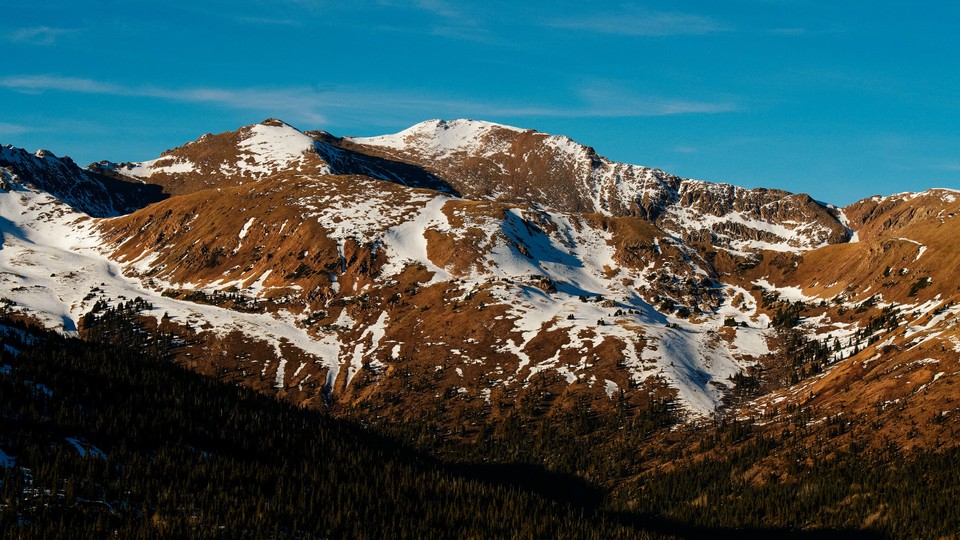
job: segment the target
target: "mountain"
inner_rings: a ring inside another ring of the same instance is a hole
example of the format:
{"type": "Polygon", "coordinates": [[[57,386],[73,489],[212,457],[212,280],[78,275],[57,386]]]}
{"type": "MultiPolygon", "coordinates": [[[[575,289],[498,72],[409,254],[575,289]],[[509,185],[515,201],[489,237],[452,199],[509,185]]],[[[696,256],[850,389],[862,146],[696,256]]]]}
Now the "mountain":
{"type": "Polygon", "coordinates": [[[77,166],[67,157],[0,148],[0,427],[0,532],[46,531],[51,522],[147,532],[234,530],[250,535],[390,528],[401,504],[365,514],[334,508],[323,497],[377,497],[379,484],[422,514],[402,522],[411,532],[449,526],[425,516],[450,515],[472,530],[519,530],[546,537],[561,527],[644,536],[776,536],[944,537],[957,530],[957,436],[960,414],[954,389],[960,370],[960,284],[955,276],[960,192],[940,190],[872,197],[840,209],[799,194],[683,179],[653,168],[615,163],[564,137],[473,120],[429,121],[381,138],[342,137],[269,119],[231,132],[203,136],[146,162],[77,166]],[[503,489],[528,493],[527,506],[493,502],[477,517],[473,498],[503,489]],[[531,519],[521,508],[562,508],[566,521],[531,519]],[[438,497],[430,487],[438,477],[471,496],[438,497]],[[201,498],[183,499],[181,487],[198,481],[209,488],[201,498]],[[347,427],[379,434],[371,446],[354,438],[347,427]],[[171,485],[139,470],[160,462],[171,485]],[[321,506],[329,517],[305,525],[301,515],[321,506]]]}
{"type": "Polygon", "coordinates": [[[495,425],[527,403],[537,417],[581,407],[608,416],[624,406],[653,411],[663,403],[693,423],[721,411],[743,417],[771,416],[770,425],[789,421],[788,408],[814,406],[822,413],[891,414],[888,403],[920,422],[935,422],[921,437],[908,429],[889,431],[898,440],[927,444],[950,433],[956,417],[950,394],[958,354],[955,222],[960,206],[954,193],[944,190],[867,199],[841,209],[798,194],[683,179],[652,168],[615,163],[564,137],[472,120],[427,121],[396,134],[366,138],[338,137],[325,132],[303,132],[274,118],[230,132],[203,136],[145,163],[95,164],[84,170],[67,161],[4,147],[3,169],[14,189],[0,194],[4,223],[0,292],[10,307],[67,332],[80,331],[105,306],[139,297],[150,302],[140,317],[153,330],[182,336],[177,360],[192,369],[306,406],[330,408],[376,421],[421,421],[426,410],[439,427],[495,425]]]}

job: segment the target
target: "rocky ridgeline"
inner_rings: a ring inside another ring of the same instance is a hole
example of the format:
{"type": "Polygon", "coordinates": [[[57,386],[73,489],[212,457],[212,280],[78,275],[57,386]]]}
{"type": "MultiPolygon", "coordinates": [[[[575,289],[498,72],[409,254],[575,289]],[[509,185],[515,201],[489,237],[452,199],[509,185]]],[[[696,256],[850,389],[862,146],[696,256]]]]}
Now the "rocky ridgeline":
{"type": "Polygon", "coordinates": [[[730,185],[684,179],[658,169],[613,162],[598,154],[593,148],[581,145],[565,137],[482,122],[458,120],[426,122],[394,135],[340,140],[340,145],[364,152],[413,163],[448,181],[455,191],[467,198],[488,199],[521,204],[534,203],[550,209],[569,212],[596,212],[612,216],[642,217],[683,238],[741,250],[764,249],[799,250],[848,241],[851,233],[838,219],[836,209],[820,203],[805,195],[767,189],[745,189],[730,185]]]}
{"type": "Polygon", "coordinates": [[[95,217],[110,217],[129,213],[161,199],[163,195],[159,187],[120,179],[97,168],[83,169],[78,166],[68,157],[61,158],[44,149],[33,153],[7,145],[0,146],[0,168],[3,172],[3,190],[10,190],[22,183],[48,193],[77,210],[95,217]]]}

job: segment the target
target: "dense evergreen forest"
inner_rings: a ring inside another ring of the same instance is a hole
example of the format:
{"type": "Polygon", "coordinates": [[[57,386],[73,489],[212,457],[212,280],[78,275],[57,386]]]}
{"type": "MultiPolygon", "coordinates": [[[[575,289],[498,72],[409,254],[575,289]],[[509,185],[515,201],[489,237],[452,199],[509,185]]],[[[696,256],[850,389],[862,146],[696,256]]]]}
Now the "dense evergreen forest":
{"type": "Polygon", "coordinates": [[[892,447],[876,452],[847,447],[823,461],[788,439],[772,439],[748,422],[722,421],[685,432],[668,400],[655,400],[641,410],[624,409],[607,419],[576,410],[542,422],[522,411],[478,435],[471,444],[448,444],[429,424],[381,427],[376,432],[322,411],[309,411],[186,371],[169,361],[176,337],[143,331],[134,317],[142,306],[134,302],[118,307],[101,306],[85,322],[86,340],[61,337],[0,316],[4,336],[0,365],[0,538],[178,537],[211,538],[555,538],[818,537],[822,536],[930,538],[956,535],[960,529],[960,453],[955,449],[907,455],[892,447]],[[786,456],[787,468],[746,474],[771,455],[786,456]],[[673,433],[673,444],[653,442],[664,433],[673,433]]]}

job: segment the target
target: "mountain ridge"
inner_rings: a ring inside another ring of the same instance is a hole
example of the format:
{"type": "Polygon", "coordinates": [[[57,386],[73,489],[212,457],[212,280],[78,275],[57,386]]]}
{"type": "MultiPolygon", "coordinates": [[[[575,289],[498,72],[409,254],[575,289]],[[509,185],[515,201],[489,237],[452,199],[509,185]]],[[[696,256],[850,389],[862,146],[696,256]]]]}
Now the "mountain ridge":
{"type": "Polygon", "coordinates": [[[709,236],[712,242],[736,249],[763,242],[786,249],[842,242],[849,238],[849,232],[829,209],[809,197],[776,190],[748,190],[727,184],[718,184],[681,178],[658,169],[612,162],[601,156],[593,148],[580,145],[568,138],[486,122],[459,120],[451,121],[433,120],[419,124],[393,135],[367,138],[346,138],[348,144],[377,149],[382,155],[410,160],[452,181],[455,188],[467,198],[490,198],[513,202],[533,201],[558,210],[641,217],[688,239],[709,236]],[[771,230],[758,224],[776,212],[804,215],[809,220],[816,220],[822,231],[771,230]],[[709,224],[692,222],[682,211],[691,207],[700,214],[722,217],[732,214],[735,218],[720,235],[710,229],[709,224]]]}
{"type": "MultiPolygon", "coordinates": [[[[565,137],[486,122],[466,120],[424,122],[393,135],[368,138],[335,137],[325,132],[304,133],[281,121],[272,119],[215,136],[206,136],[143,164],[123,164],[116,169],[127,175],[160,183],[174,193],[184,193],[183,183],[198,175],[204,178],[232,173],[240,165],[239,178],[247,178],[249,154],[216,157],[220,162],[197,168],[188,149],[208,142],[210,137],[240,139],[259,126],[283,130],[301,139],[299,160],[308,159],[315,173],[363,174],[384,180],[436,189],[470,199],[488,199],[519,203],[533,202],[549,209],[642,217],[688,241],[708,242],[741,252],[756,248],[791,250],[847,241],[852,234],[841,222],[836,208],[821,204],[806,195],[763,189],[747,190],[736,186],[684,179],[653,168],[615,163],[565,137]]],[[[271,158],[283,168],[292,161],[289,154],[286,160],[271,158]]],[[[262,166],[258,174],[270,174],[262,166]]],[[[213,187],[207,182],[199,187],[213,187]]]]}

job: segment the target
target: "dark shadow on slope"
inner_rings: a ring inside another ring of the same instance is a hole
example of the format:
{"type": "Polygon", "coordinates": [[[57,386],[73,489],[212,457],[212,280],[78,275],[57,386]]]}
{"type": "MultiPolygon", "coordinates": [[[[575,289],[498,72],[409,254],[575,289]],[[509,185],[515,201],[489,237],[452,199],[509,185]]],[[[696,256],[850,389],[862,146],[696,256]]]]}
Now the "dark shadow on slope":
{"type": "Polygon", "coordinates": [[[8,235],[24,243],[34,243],[25,237],[19,227],[6,217],[0,216],[0,249],[3,249],[5,237],[8,235]]]}
{"type": "Polygon", "coordinates": [[[602,488],[574,475],[548,470],[541,465],[526,463],[450,463],[406,444],[394,438],[365,428],[351,420],[331,418],[320,412],[307,410],[301,414],[312,416],[318,425],[329,424],[336,425],[342,434],[347,434],[368,447],[381,449],[401,459],[434,467],[459,477],[487,485],[507,487],[531,493],[554,502],[583,508],[592,512],[599,511],[606,495],[602,488]]]}
{"type": "Polygon", "coordinates": [[[513,243],[524,248],[521,254],[530,259],[535,265],[543,262],[562,265],[574,268],[584,268],[583,262],[571,253],[558,249],[547,234],[537,226],[530,223],[511,211],[505,211],[503,221],[502,232],[512,243],[511,247],[518,249],[513,243]]]}
{"type": "MultiPolygon", "coordinates": [[[[90,169],[85,172],[99,181],[109,195],[116,215],[122,215],[134,212],[152,204],[170,198],[169,194],[164,192],[162,186],[131,180],[119,175],[102,173],[94,169],[90,169]]],[[[97,217],[113,217],[111,216],[93,216],[97,217]]]]}
{"type": "Polygon", "coordinates": [[[333,174],[356,175],[363,175],[393,183],[415,188],[422,188],[434,190],[460,197],[460,193],[450,183],[418,166],[385,158],[363,153],[348,147],[349,144],[342,139],[321,131],[307,132],[316,139],[315,148],[319,155],[329,164],[333,174]]]}
{"type": "Polygon", "coordinates": [[[61,315],[62,323],[64,332],[77,332],[78,330],[76,323],[70,317],[66,315],[61,315]]]}
{"type": "Polygon", "coordinates": [[[484,463],[480,464],[456,464],[448,466],[452,473],[484,483],[510,487],[534,493],[548,500],[582,507],[592,511],[597,510],[603,502],[605,494],[601,488],[573,475],[550,471],[539,465],[524,463],[484,463]]]}
{"type": "Polygon", "coordinates": [[[574,269],[580,269],[585,268],[583,262],[573,254],[558,249],[548,235],[536,225],[532,224],[511,211],[504,211],[501,232],[508,241],[507,244],[512,254],[519,260],[527,259],[532,268],[554,281],[557,291],[563,294],[578,297],[598,297],[602,292],[586,290],[579,285],[570,281],[562,279],[555,273],[544,267],[542,263],[564,266],[574,269]]]}

